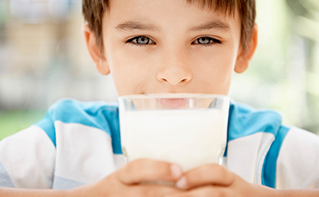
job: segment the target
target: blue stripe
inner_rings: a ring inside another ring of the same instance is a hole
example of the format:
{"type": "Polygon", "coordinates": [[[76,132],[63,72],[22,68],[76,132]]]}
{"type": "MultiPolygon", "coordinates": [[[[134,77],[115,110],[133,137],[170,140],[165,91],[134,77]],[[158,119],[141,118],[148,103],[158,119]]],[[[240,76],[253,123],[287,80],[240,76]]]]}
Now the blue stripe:
{"type": "Polygon", "coordinates": [[[0,163],[0,187],[8,187],[15,188],[15,187],[7,171],[4,166],[3,166],[1,162],[0,163]]]}
{"type": "Polygon", "coordinates": [[[283,142],[290,128],[283,126],[281,126],[277,134],[276,136],[275,134],[275,139],[270,148],[265,158],[262,171],[262,184],[269,187],[274,188],[276,187],[276,169],[278,156],[283,142]]]}
{"type": "Polygon", "coordinates": [[[116,108],[112,108],[112,110],[104,111],[104,115],[106,118],[109,124],[108,124],[110,128],[112,140],[112,146],[114,155],[115,154],[122,154],[121,143],[120,128],[119,115],[119,111],[117,106],[116,108]]]}
{"type": "Polygon", "coordinates": [[[122,154],[121,149],[120,134],[119,117],[118,106],[114,105],[107,105],[103,102],[81,102],[74,100],[67,100],[65,99],[57,102],[49,108],[48,112],[45,118],[36,124],[38,126],[44,130],[51,140],[56,147],[56,135],[54,125],[54,121],[60,121],[64,123],[76,123],[95,128],[99,129],[107,133],[112,139],[113,153],[118,154],[122,154]]]}
{"type": "Polygon", "coordinates": [[[43,119],[36,124],[38,126],[43,130],[45,131],[45,132],[51,140],[55,147],[56,147],[56,135],[55,130],[54,123],[50,117],[50,116],[51,115],[47,114],[44,119],[43,119]]]}

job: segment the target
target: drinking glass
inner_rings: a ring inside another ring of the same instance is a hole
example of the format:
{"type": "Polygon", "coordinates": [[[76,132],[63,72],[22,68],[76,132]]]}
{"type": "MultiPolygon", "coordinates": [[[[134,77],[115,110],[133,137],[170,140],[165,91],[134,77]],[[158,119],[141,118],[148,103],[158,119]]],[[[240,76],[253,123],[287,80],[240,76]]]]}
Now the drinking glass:
{"type": "Polygon", "coordinates": [[[229,97],[223,95],[201,94],[150,94],[146,95],[132,95],[119,97],[119,102],[120,124],[122,151],[127,161],[143,158],[169,162],[180,165],[184,171],[186,171],[208,163],[217,163],[221,164],[227,141],[227,129],[229,105],[230,101],[229,97]]]}

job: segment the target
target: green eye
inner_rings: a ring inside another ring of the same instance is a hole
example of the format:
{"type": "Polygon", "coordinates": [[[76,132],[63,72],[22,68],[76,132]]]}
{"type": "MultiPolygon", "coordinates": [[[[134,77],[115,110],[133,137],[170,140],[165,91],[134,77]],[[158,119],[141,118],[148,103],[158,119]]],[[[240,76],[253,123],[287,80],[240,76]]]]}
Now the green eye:
{"type": "Polygon", "coordinates": [[[217,44],[221,44],[221,41],[218,40],[213,38],[207,37],[201,37],[197,39],[192,43],[196,44],[205,45],[217,44]]]}
{"type": "Polygon", "coordinates": [[[127,43],[130,43],[138,45],[143,45],[154,44],[154,41],[149,38],[145,36],[137,36],[139,37],[135,37],[127,41],[127,43]]]}

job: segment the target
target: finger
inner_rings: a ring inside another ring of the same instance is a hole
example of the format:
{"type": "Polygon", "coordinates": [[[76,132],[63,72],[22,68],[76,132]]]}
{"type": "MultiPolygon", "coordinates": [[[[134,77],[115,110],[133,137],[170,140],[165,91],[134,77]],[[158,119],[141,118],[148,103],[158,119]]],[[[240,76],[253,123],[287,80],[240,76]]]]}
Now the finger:
{"type": "Polygon", "coordinates": [[[150,197],[148,196],[154,197],[159,196],[161,197],[167,195],[173,194],[178,195],[176,194],[181,194],[183,191],[177,189],[173,187],[158,185],[136,185],[134,186],[129,186],[133,188],[131,189],[128,196],[138,196],[140,197],[145,196],[150,197]]]}
{"type": "Polygon", "coordinates": [[[229,197],[236,196],[233,191],[225,187],[215,186],[204,186],[206,187],[202,187],[190,190],[183,193],[173,193],[165,195],[163,196],[166,197],[229,197]]]}
{"type": "Polygon", "coordinates": [[[231,185],[234,181],[235,177],[235,174],[231,172],[226,168],[220,165],[216,164],[207,164],[192,170],[191,170],[178,180],[176,184],[176,187],[184,189],[194,188],[199,186],[208,185],[218,185],[227,186],[231,185]]]}
{"type": "Polygon", "coordinates": [[[121,169],[118,172],[118,178],[122,183],[127,184],[135,184],[143,182],[153,181],[174,182],[178,180],[181,176],[183,172],[181,168],[177,165],[164,162],[145,159],[141,159],[130,162],[121,169]]]}

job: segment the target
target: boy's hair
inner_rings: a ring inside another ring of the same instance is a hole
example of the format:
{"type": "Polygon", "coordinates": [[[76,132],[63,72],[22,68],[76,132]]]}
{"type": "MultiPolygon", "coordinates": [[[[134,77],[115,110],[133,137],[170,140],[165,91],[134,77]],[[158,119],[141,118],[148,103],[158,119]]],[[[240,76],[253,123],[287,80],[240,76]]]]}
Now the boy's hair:
{"type": "MultiPolygon", "coordinates": [[[[196,3],[203,8],[212,9],[216,11],[230,16],[234,16],[237,7],[241,22],[241,42],[244,52],[249,44],[251,38],[256,16],[256,9],[255,0],[185,0],[189,3],[196,3]]],[[[105,12],[109,8],[109,4],[108,0],[83,0],[82,5],[82,10],[85,20],[88,24],[90,29],[95,35],[97,44],[102,53],[103,51],[102,23],[102,19],[105,12]]]]}

